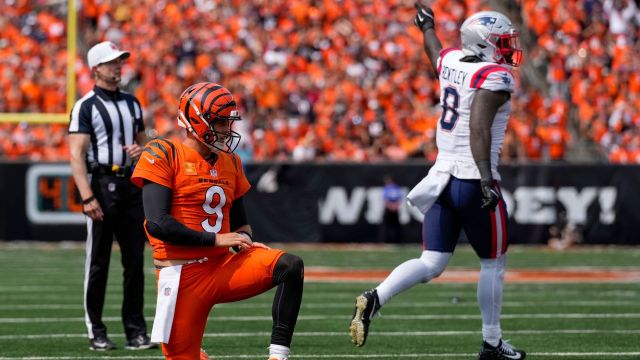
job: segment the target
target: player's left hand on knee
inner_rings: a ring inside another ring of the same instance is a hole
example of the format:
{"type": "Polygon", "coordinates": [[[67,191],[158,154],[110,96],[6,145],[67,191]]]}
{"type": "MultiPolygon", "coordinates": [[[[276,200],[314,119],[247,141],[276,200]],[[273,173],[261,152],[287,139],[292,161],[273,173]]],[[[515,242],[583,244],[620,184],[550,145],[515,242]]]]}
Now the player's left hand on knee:
{"type": "Polygon", "coordinates": [[[258,242],[253,242],[252,245],[252,247],[262,248],[267,249],[271,249],[270,247],[262,243],[258,242]]]}
{"type": "Polygon", "coordinates": [[[497,187],[496,181],[492,179],[486,180],[481,180],[482,202],[481,208],[484,209],[493,210],[498,204],[501,198],[501,195],[497,187]]]}
{"type": "MultiPolygon", "coordinates": [[[[250,246],[246,248],[260,248],[267,249],[267,250],[271,249],[270,247],[262,243],[258,242],[252,242],[250,246]]],[[[231,247],[230,250],[232,253],[236,254],[244,250],[244,248],[239,246],[233,246],[235,247],[231,247]]]]}

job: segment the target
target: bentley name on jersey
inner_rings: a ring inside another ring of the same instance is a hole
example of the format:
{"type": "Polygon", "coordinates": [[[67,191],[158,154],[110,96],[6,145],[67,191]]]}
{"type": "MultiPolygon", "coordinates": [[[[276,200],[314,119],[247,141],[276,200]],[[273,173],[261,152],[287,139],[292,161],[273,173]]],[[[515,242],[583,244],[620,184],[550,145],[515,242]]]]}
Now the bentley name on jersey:
{"type": "MultiPolygon", "coordinates": [[[[470,114],[472,102],[478,89],[484,89],[492,91],[506,91],[513,94],[514,88],[514,79],[509,67],[491,62],[463,62],[459,60],[465,56],[461,49],[451,48],[441,50],[437,65],[441,91],[440,102],[442,106],[442,114],[437,126],[437,133],[436,138],[439,154],[436,162],[455,162],[456,166],[452,167],[451,174],[459,178],[468,179],[479,179],[480,175],[473,159],[470,144],[470,114]]],[[[491,160],[494,177],[500,179],[496,169],[505,134],[507,123],[511,110],[511,102],[508,101],[497,110],[491,129],[491,160]]]]}

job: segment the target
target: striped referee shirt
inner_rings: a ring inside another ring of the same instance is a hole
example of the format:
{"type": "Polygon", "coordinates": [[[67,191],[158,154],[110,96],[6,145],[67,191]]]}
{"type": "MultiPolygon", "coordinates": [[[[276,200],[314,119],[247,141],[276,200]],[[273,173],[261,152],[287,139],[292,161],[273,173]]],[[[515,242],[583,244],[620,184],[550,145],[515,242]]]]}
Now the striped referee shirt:
{"type": "Polygon", "coordinates": [[[137,134],[145,129],[141,107],[139,101],[131,94],[119,90],[111,91],[95,86],[93,90],[89,92],[75,103],[70,116],[69,133],[82,133],[90,135],[90,144],[87,154],[87,162],[90,166],[99,164],[108,166],[117,165],[123,166],[131,164],[131,160],[124,149],[124,145],[130,145],[134,143],[137,134]]]}

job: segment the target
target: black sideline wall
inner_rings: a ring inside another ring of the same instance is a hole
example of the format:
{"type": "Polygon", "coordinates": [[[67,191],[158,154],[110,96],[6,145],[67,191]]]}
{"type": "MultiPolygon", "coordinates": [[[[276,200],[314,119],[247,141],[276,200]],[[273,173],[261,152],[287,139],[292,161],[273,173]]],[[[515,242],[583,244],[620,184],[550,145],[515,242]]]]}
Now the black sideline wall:
{"type": "MultiPolygon", "coordinates": [[[[259,240],[265,242],[376,242],[383,212],[382,181],[384,175],[389,174],[407,191],[427,173],[428,166],[418,163],[369,165],[349,164],[246,164],[246,172],[253,188],[246,201],[249,219],[259,240]]],[[[501,166],[502,186],[510,217],[509,232],[512,243],[547,243],[550,226],[561,221],[563,216],[577,226],[587,244],[640,244],[640,167],[636,166],[549,165],[501,166]]],[[[2,163],[0,167],[0,240],[83,240],[85,236],[84,220],[67,164],[2,163]]],[[[421,214],[405,205],[400,210],[400,220],[404,225],[405,243],[420,243],[421,214]]]]}

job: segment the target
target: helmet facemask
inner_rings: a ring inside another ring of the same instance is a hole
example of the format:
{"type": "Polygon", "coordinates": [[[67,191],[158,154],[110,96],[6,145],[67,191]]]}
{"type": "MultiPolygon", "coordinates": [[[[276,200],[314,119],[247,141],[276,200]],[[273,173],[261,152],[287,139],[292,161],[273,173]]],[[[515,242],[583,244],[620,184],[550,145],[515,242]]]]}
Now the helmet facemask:
{"type": "Polygon", "coordinates": [[[233,123],[237,120],[241,120],[237,110],[232,110],[230,116],[216,116],[208,112],[200,118],[208,123],[209,130],[204,133],[201,140],[204,144],[212,148],[230,153],[234,152],[239,144],[241,138],[240,134],[232,130],[233,123]],[[215,125],[223,122],[228,122],[228,125],[224,126],[224,130],[217,130],[215,125]]]}
{"type": "Polygon", "coordinates": [[[514,29],[510,33],[501,35],[495,34],[490,35],[491,42],[496,45],[496,59],[498,59],[499,63],[504,63],[508,65],[516,67],[520,65],[522,60],[522,51],[520,46],[519,35],[514,29]]]}

